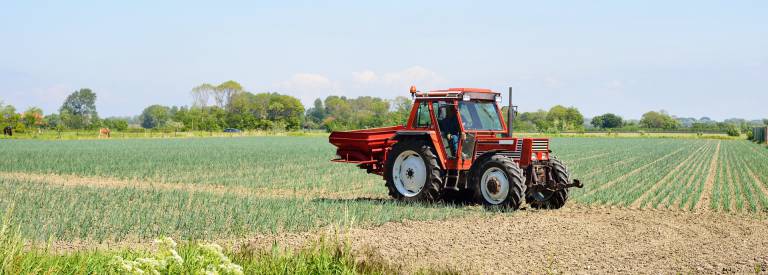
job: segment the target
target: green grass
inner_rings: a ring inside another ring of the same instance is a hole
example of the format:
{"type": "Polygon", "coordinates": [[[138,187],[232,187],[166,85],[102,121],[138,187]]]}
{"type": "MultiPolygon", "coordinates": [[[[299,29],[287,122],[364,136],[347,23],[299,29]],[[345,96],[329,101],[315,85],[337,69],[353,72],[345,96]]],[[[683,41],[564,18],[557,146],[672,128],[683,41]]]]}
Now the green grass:
{"type": "MultiPolygon", "coordinates": [[[[130,274],[125,268],[126,261],[138,264],[144,259],[165,261],[162,266],[136,265],[142,272],[150,274],[153,269],[162,274],[202,274],[207,270],[216,270],[218,274],[392,274],[398,271],[372,254],[364,255],[353,253],[348,242],[336,236],[329,238],[321,238],[305,247],[296,249],[283,249],[274,244],[271,249],[243,247],[237,250],[222,249],[214,244],[195,242],[186,242],[178,246],[174,243],[168,246],[168,240],[158,244],[151,250],[130,249],[112,250],[94,250],[67,252],[57,252],[38,247],[29,247],[18,228],[6,217],[3,221],[0,231],[0,274],[130,274]],[[174,261],[169,256],[178,254],[179,261],[174,261]],[[226,264],[229,269],[223,269],[222,264],[226,264]]],[[[423,273],[436,273],[426,269],[423,273]]]]}
{"type": "Polygon", "coordinates": [[[144,240],[163,235],[186,240],[193,239],[211,240],[233,238],[244,238],[258,233],[303,232],[327,226],[376,225],[391,221],[439,219],[467,214],[470,210],[441,205],[403,204],[391,201],[302,198],[254,198],[232,194],[219,195],[201,192],[150,190],[140,190],[132,188],[112,189],[85,187],[60,187],[43,184],[4,179],[0,179],[0,193],[4,194],[0,203],[0,208],[14,206],[13,219],[20,222],[20,229],[23,236],[38,240],[71,240],[118,241],[128,239],[144,240]]]}

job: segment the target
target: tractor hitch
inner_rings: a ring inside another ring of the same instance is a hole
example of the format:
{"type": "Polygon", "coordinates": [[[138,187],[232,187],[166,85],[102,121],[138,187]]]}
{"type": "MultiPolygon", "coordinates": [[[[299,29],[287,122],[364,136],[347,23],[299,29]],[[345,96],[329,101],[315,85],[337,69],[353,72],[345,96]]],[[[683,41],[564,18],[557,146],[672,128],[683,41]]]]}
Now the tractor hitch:
{"type": "Polygon", "coordinates": [[[536,184],[528,187],[529,190],[533,192],[537,192],[547,190],[554,191],[566,189],[574,187],[579,188],[583,188],[583,184],[577,179],[574,179],[572,183],[568,183],[566,184],[551,182],[548,184],[536,184]]]}
{"type": "Polygon", "coordinates": [[[563,188],[569,188],[574,187],[579,188],[583,188],[583,184],[578,179],[574,179],[572,183],[566,184],[565,184],[563,188]]]}

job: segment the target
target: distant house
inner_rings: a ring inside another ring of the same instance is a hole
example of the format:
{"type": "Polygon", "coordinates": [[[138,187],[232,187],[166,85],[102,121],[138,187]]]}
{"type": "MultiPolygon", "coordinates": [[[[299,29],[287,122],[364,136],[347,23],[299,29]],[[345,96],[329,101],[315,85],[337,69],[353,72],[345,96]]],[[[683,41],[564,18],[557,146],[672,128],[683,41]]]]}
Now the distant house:
{"type": "Polygon", "coordinates": [[[753,139],[759,143],[768,143],[768,126],[764,127],[757,127],[753,128],[753,139]]]}

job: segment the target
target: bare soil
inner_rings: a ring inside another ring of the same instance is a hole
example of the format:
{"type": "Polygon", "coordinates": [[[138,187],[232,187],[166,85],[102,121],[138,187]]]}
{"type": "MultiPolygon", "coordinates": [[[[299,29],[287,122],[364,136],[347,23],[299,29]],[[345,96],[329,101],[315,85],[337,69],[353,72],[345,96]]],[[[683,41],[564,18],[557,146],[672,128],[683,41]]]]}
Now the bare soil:
{"type": "MultiPolygon", "coordinates": [[[[592,274],[619,273],[631,274],[646,273],[754,273],[756,268],[764,273],[768,264],[768,223],[763,216],[682,211],[635,210],[624,208],[597,208],[571,204],[564,209],[547,211],[525,210],[507,214],[491,214],[481,217],[469,217],[440,221],[389,223],[374,228],[352,229],[342,235],[350,242],[354,250],[367,253],[401,268],[403,273],[411,273],[425,268],[460,271],[464,273],[588,273],[592,274]]],[[[323,233],[311,233],[257,236],[249,242],[252,248],[267,248],[275,242],[287,247],[300,247],[323,233]]]]}
{"type": "Polygon", "coordinates": [[[716,170],[720,153],[721,142],[718,142],[714,155],[710,163],[709,169],[709,173],[704,186],[703,190],[701,194],[702,197],[698,200],[698,204],[695,206],[699,210],[708,211],[711,198],[712,190],[716,174],[716,170]]]}

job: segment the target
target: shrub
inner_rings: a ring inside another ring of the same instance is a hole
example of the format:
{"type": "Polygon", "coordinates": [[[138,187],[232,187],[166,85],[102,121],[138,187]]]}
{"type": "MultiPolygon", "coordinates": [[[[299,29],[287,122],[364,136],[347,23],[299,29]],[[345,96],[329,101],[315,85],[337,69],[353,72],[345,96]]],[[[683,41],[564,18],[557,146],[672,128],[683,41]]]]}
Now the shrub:
{"type": "Polygon", "coordinates": [[[734,126],[730,125],[732,126],[729,126],[726,132],[728,136],[737,137],[735,136],[740,136],[741,133],[740,133],[739,129],[734,126]]]}

